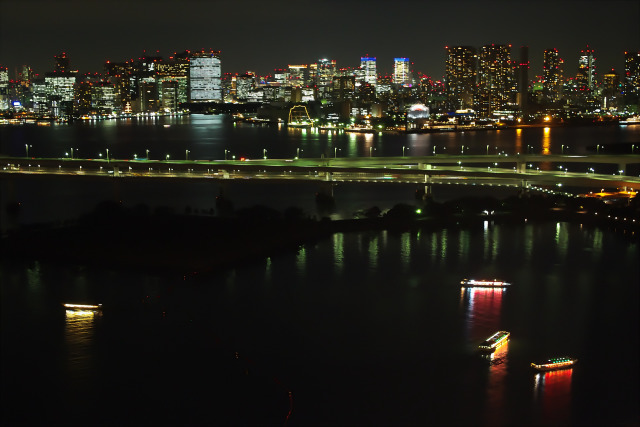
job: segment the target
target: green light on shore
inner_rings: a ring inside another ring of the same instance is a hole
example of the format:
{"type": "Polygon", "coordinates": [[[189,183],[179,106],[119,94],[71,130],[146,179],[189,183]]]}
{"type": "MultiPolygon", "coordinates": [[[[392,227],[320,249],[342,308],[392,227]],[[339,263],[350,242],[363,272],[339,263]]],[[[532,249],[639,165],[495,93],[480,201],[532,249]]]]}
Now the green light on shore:
{"type": "Polygon", "coordinates": [[[421,214],[422,213],[421,209],[416,209],[416,214],[421,214]]]}

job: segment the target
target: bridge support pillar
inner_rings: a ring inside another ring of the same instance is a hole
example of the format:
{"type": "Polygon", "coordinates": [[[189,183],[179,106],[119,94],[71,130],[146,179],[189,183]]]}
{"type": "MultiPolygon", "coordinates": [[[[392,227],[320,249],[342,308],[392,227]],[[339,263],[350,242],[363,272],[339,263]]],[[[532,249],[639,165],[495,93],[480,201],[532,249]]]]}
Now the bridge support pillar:
{"type": "Polygon", "coordinates": [[[431,164],[419,163],[418,164],[418,169],[423,170],[430,170],[432,169],[432,165],[431,164]]]}
{"type": "Polygon", "coordinates": [[[334,184],[330,181],[326,181],[319,184],[318,190],[315,194],[316,206],[320,215],[329,214],[335,212],[336,205],[335,200],[333,188],[334,188],[334,184]]]}
{"type": "Polygon", "coordinates": [[[621,175],[625,174],[626,170],[626,165],[627,164],[622,163],[618,164],[618,172],[621,175]]]}
{"type": "Polygon", "coordinates": [[[224,179],[229,179],[229,171],[227,170],[219,170],[218,173],[221,174],[224,179]]]}
{"type": "Polygon", "coordinates": [[[516,173],[526,173],[526,162],[517,162],[516,165],[516,173]]]}

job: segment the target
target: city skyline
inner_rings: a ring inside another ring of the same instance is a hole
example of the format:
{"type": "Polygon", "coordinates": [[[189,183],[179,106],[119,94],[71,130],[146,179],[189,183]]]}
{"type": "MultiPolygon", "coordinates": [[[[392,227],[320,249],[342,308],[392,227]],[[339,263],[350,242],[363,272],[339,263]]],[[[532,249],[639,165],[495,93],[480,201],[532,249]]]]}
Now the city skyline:
{"type": "Polygon", "coordinates": [[[580,52],[588,46],[594,50],[599,74],[614,68],[619,72],[623,71],[624,51],[640,51],[639,4],[631,1],[591,2],[563,1],[512,4],[504,1],[484,2],[482,6],[471,2],[458,2],[456,9],[415,1],[395,1],[392,9],[383,1],[323,2],[322,7],[310,2],[294,3],[283,1],[264,3],[247,1],[243,5],[185,0],[178,10],[168,1],[126,3],[116,0],[107,7],[96,8],[75,0],[64,0],[51,4],[39,1],[22,2],[3,0],[0,22],[0,65],[7,67],[12,79],[22,65],[30,65],[37,74],[53,70],[55,55],[64,50],[71,60],[71,68],[82,72],[102,72],[105,61],[124,61],[147,54],[168,57],[176,50],[211,48],[221,51],[223,73],[242,73],[250,69],[263,76],[290,64],[309,64],[323,58],[337,61],[338,68],[357,68],[363,56],[377,57],[378,74],[392,74],[394,57],[408,57],[413,65],[412,70],[440,79],[444,76],[448,46],[467,45],[478,48],[488,44],[511,44],[513,61],[519,60],[518,47],[529,46],[530,80],[541,74],[544,49],[557,48],[568,76],[577,72],[580,52]],[[127,4],[126,14],[119,9],[127,4]],[[42,13],[33,14],[34,8],[42,13]]]}

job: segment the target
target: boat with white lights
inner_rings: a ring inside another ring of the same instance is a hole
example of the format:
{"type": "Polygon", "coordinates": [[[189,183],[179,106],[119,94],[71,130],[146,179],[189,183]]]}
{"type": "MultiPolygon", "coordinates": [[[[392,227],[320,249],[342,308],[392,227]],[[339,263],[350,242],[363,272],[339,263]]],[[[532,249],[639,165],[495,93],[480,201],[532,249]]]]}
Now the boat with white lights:
{"type": "Polygon", "coordinates": [[[96,310],[101,310],[102,308],[102,304],[76,304],[66,303],[62,305],[68,310],[85,310],[89,311],[96,310]]]}
{"type": "Polygon", "coordinates": [[[619,121],[619,124],[631,125],[634,124],[640,124],[640,115],[636,115],[638,116],[632,116],[625,119],[619,121]]]}
{"type": "Polygon", "coordinates": [[[567,357],[554,357],[556,358],[551,358],[541,363],[531,363],[532,368],[538,371],[549,371],[572,368],[578,360],[578,359],[567,357]]]}
{"type": "Polygon", "coordinates": [[[486,351],[493,352],[499,347],[507,343],[511,332],[503,331],[498,331],[492,335],[477,347],[482,351],[486,351]]]}
{"type": "Polygon", "coordinates": [[[463,279],[460,284],[464,287],[482,287],[499,288],[509,286],[511,285],[511,283],[495,279],[493,280],[483,280],[467,279],[463,279]]]}

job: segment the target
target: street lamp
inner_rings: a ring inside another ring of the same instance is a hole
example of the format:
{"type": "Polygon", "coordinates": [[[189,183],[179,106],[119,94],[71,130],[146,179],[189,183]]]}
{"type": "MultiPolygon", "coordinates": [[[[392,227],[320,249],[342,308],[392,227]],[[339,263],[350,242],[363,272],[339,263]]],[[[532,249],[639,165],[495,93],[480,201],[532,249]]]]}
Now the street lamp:
{"type": "Polygon", "coordinates": [[[110,160],[109,155],[109,151],[110,150],[106,149],[106,155],[108,164],[110,160]]]}
{"type": "Polygon", "coordinates": [[[267,150],[265,149],[263,149],[263,157],[266,161],[267,157],[267,150]]]}
{"type": "Polygon", "coordinates": [[[25,145],[26,153],[26,157],[29,157],[29,148],[33,146],[32,145],[26,144],[25,145]]]}
{"type": "Polygon", "coordinates": [[[301,151],[299,147],[298,146],[297,151],[296,159],[300,158],[300,151],[301,151]]]}
{"type": "Polygon", "coordinates": [[[149,159],[149,149],[146,149],[146,157],[148,161],[149,159]]]}
{"type": "Polygon", "coordinates": [[[597,145],[597,155],[599,152],[600,145],[597,145]]]}
{"type": "Polygon", "coordinates": [[[189,149],[185,150],[185,160],[188,160],[189,150],[187,150],[189,149]]]}
{"type": "Polygon", "coordinates": [[[403,148],[403,158],[405,155],[405,151],[406,147],[405,146],[401,147],[403,148]]]}
{"type": "Polygon", "coordinates": [[[488,156],[489,153],[489,145],[486,146],[486,152],[488,156]]]}
{"type": "Polygon", "coordinates": [[[372,152],[374,149],[374,147],[369,147],[370,155],[371,158],[372,156],[372,152]]]}
{"type": "Polygon", "coordinates": [[[334,147],[334,158],[337,158],[337,152],[338,148],[336,147],[334,147]]]}
{"type": "Polygon", "coordinates": [[[168,153],[166,156],[166,161],[169,161],[170,156],[168,153]]]}
{"type": "Polygon", "coordinates": [[[227,153],[230,151],[226,149],[224,151],[224,159],[226,162],[227,158],[227,153]]]}
{"type": "Polygon", "coordinates": [[[564,154],[564,145],[565,144],[561,145],[561,154],[564,154]]]}
{"type": "Polygon", "coordinates": [[[74,149],[72,148],[71,148],[71,159],[75,158],[74,157],[74,152],[73,154],[74,149]]]}

